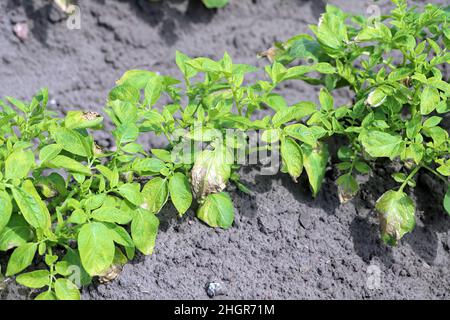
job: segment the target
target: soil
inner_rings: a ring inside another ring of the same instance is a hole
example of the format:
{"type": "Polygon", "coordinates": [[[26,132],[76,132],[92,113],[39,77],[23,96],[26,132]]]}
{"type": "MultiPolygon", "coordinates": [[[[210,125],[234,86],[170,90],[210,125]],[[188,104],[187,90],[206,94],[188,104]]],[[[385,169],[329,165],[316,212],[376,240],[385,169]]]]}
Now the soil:
{"type": "MultiPolygon", "coordinates": [[[[242,169],[243,179],[254,193],[248,196],[230,188],[236,209],[236,221],[230,230],[212,229],[199,222],[191,211],[182,219],[177,218],[173,207],[168,206],[160,213],[161,227],[154,255],[147,257],[140,256],[124,267],[118,279],[106,284],[95,284],[83,289],[83,299],[208,299],[205,287],[208,282],[219,282],[221,287],[219,299],[448,299],[450,295],[450,220],[441,207],[442,191],[429,176],[423,173],[419,176],[417,189],[412,195],[417,201],[417,227],[394,248],[385,247],[379,239],[378,224],[373,208],[375,200],[393,184],[389,176],[396,166],[380,162],[362,187],[363,191],[349,203],[339,204],[335,185],[336,171],[330,166],[322,190],[316,199],[312,198],[304,177],[296,185],[285,175],[261,176],[257,167],[242,169]]],[[[237,63],[264,65],[264,61],[256,59],[256,53],[266,49],[274,42],[308,30],[308,24],[315,24],[326,4],[322,1],[290,0],[234,0],[223,10],[206,10],[198,0],[165,0],[161,2],[105,0],[81,1],[81,30],[67,29],[65,17],[47,1],[8,0],[0,2],[0,98],[8,95],[28,100],[41,86],[48,86],[52,97],[51,108],[62,113],[73,109],[102,110],[108,91],[125,70],[143,68],[179,77],[174,61],[175,49],[192,56],[220,58],[226,49],[237,63]],[[13,32],[13,24],[27,22],[29,29],[28,39],[20,40],[13,32]]],[[[392,5],[387,1],[336,0],[329,2],[350,11],[368,15],[387,11],[392,5]]],[[[316,100],[317,90],[298,82],[291,82],[281,88],[289,101],[316,100]]],[[[0,299],[26,299],[31,296],[29,290],[17,286],[11,278],[0,294],[0,299]]],[[[144,141],[149,148],[163,146],[164,140],[149,135],[144,141]]],[[[335,97],[344,104],[351,98],[347,92],[341,90],[335,97]]],[[[108,131],[97,136],[101,145],[110,145],[108,131]]],[[[444,3],[444,1],[413,1],[421,7],[429,2],[444,3]]]]}

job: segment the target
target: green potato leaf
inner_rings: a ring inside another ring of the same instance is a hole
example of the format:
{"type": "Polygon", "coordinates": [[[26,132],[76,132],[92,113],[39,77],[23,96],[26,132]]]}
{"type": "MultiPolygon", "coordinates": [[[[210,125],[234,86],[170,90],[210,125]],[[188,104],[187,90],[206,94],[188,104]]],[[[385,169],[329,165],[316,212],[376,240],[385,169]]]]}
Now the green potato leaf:
{"type": "Polygon", "coordinates": [[[184,174],[180,173],[176,173],[169,179],[169,187],[170,197],[175,207],[180,215],[183,215],[190,207],[192,203],[192,194],[190,185],[188,179],[184,174]]]}
{"type": "Polygon", "coordinates": [[[308,176],[309,181],[312,192],[314,197],[316,197],[321,187],[325,174],[329,158],[329,154],[328,147],[325,143],[319,143],[316,148],[306,144],[302,144],[303,164],[308,176]]]}
{"type": "Polygon", "coordinates": [[[58,144],[51,144],[46,146],[41,149],[39,155],[39,160],[42,162],[40,163],[44,163],[53,159],[63,150],[62,146],[58,144]]]}
{"type": "Polygon", "coordinates": [[[66,271],[70,279],[76,279],[79,285],[87,285],[91,283],[91,276],[87,272],[83,266],[81,260],[79,252],[80,251],[76,249],[68,248],[66,253],[62,261],[67,264],[66,267],[66,271]]]}
{"type": "Polygon", "coordinates": [[[51,291],[46,291],[41,293],[35,297],[35,300],[57,300],[56,294],[51,291]]]}
{"type": "Polygon", "coordinates": [[[360,135],[359,139],[361,142],[365,150],[370,156],[375,157],[386,157],[393,158],[399,155],[403,142],[402,137],[398,135],[394,135],[384,132],[373,130],[364,130],[360,135]]]}
{"type": "Polygon", "coordinates": [[[202,1],[206,7],[211,9],[216,8],[222,8],[226,6],[228,4],[229,0],[202,0],[202,1]]]}
{"type": "Polygon", "coordinates": [[[92,276],[99,275],[108,270],[112,263],[114,258],[115,248],[114,242],[109,230],[105,225],[100,222],[93,222],[84,225],[80,230],[78,236],[78,244],[79,252],[82,264],[87,273],[92,276]]]}
{"type": "Polygon", "coordinates": [[[77,287],[74,283],[67,279],[61,278],[60,278],[55,281],[54,287],[56,296],[59,300],[80,300],[81,296],[79,291],[77,287]]]}
{"type": "Polygon", "coordinates": [[[38,245],[35,243],[26,243],[16,248],[11,255],[9,259],[6,272],[6,276],[12,276],[22,271],[30,266],[36,253],[38,245]]]}
{"type": "Polygon", "coordinates": [[[282,109],[276,112],[272,119],[272,122],[275,128],[279,127],[283,124],[290,122],[294,120],[298,121],[305,117],[309,116],[317,110],[317,109],[314,103],[307,102],[303,102],[293,106],[282,109]]]}
{"type": "Polygon", "coordinates": [[[47,162],[47,166],[50,168],[56,168],[54,169],[61,168],[65,169],[73,173],[77,173],[89,176],[90,175],[92,174],[91,169],[87,167],[79,162],[73,159],[63,155],[58,155],[51,160],[47,162]]]}
{"type": "Polygon", "coordinates": [[[11,215],[11,216],[7,225],[0,232],[0,251],[6,251],[15,247],[21,246],[25,244],[33,238],[33,233],[30,226],[25,219],[20,215],[15,213],[11,215]]]}
{"type": "Polygon", "coordinates": [[[156,177],[147,182],[142,191],[143,201],[145,209],[146,209],[155,214],[157,214],[168,200],[169,193],[167,180],[159,177],[156,177]]]}
{"type": "Polygon", "coordinates": [[[119,209],[114,207],[104,206],[100,208],[93,211],[91,217],[94,219],[98,221],[114,223],[123,224],[121,225],[128,224],[132,219],[132,217],[130,213],[124,210],[119,209]]]}
{"type": "Polygon", "coordinates": [[[118,189],[118,193],[126,199],[132,203],[137,206],[141,205],[144,201],[144,199],[140,191],[140,185],[137,183],[126,183],[128,184],[121,185],[118,189]]]}
{"type": "Polygon", "coordinates": [[[421,99],[420,106],[420,110],[421,114],[426,115],[430,114],[436,108],[439,103],[440,99],[439,91],[435,87],[429,86],[425,86],[421,94],[420,99],[421,99]]]}
{"type": "Polygon", "coordinates": [[[12,208],[13,210],[11,198],[8,193],[4,191],[0,191],[0,236],[2,231],[6,226],[7,226],[10,220],[12,213],[12,208]]]}
{"type": "Polygon", "coordinates": [[[67,129],[69,128],[60,127],[53,131],[53,136],[57,144],[61,145],[64,150],[73,154],[84,157],[90,157],[92,154],[92,143],[89,142],[87,137],[82,135],[82,134],[75,130],[67,129]]]}
{"type": "Polygon", "coordinates": [[[38,271],[33,271],[28,273],[22,274],[16,277],[16,281],[20,284],[27,287],[37,289],[50,285],[51,282],[50,277],[50,272],[47,270],[36,270],[38,271]]]}
{"type": "Polygon", "coordinates": [[[34,166],[35,162],[34,153],[30,150],[26,150],[20,149],[15,151],[9,155],[5,162],[5,177],[8,181],[8,179],[22,179],[27,177],[32,167],[34,166]]]}
{"type": "Polygon", "coordinates": [[[46,204],[42,201],[31,180],[25,180],[22,185],[22,187],[12,187],[12,193],[14,198],[19,208],[21,213],[25,219],[29,224],[35,228],[39,228],[45,230],[50,228],[51,223],[51,219],[49,211],[46,204]]]}
{"type": "Polygon", "coordinates": [[[315,146],[320,138],[324,137],[327,133],[326,130],[321,127],[317,126],[306,126],[300,123],[296,123],[298,124],[294,124],[284,127],[284,131],[286,134],[307,144],[315,146]]]}
{"type": "Polygon", "coordinates": [[[212,227],[219,227],[225,229],[230,228],[234,220],[234,207],[229,194],[225,192],[220,192],[222,193],[217,193],[208,195],[203,203],[199,209],[197,213],[197,217],[201,220],[207,224],[212,227]]]}
{"type": "Polygon", "coordinates": [[[449,186],[444,197],[443,205],[448,215],[449,214],[450,216],[450,186],[449,186]]]}
{"type": "Polygon", "coordinates": [[[140,208],[134,212],[133,220],[131,226],[131,233],[133,241],[137,249],[147,256],[153,253],[154,248],[157,236],[159,225],[159,220],[153,213],[147,210],[140,208]]]}
{"type": "Polygon", "coordinates": [[[286,137],[281,140],[281,155],[283,163],[287,169],[287,171],[295,182],[297,182],[297,178],[300,176],[303,170],[303,157],[302,153],[301,148],[294,140],[288,137],[286,137]]]}

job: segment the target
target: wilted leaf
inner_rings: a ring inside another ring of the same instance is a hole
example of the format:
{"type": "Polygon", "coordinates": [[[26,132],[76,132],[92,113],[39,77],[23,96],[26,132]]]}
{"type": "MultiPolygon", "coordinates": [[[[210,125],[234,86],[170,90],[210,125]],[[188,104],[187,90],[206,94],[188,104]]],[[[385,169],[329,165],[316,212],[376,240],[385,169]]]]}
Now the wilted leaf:
{"type": "Polygon", "coordinates": [[[395,245],[397,241],[401,239],[405,233],[410,232],[414,229],[415,223],[415,206],[411,198],[407,196],[404,192],[400,191],[389,190],[380,197],[377,201],[376,206],[375,206],[379,214],[382,237],[383,241],[391,245],[395,245]]]}

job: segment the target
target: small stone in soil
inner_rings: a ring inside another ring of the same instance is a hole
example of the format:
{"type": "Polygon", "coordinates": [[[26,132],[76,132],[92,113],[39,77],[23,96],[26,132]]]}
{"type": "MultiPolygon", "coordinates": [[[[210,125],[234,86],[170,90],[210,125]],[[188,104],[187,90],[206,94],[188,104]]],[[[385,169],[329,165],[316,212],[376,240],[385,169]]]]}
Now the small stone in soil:
{"type": "Polygon", "coordinates": [[[18,38],[23,41],[27,40],[28,38],[28,34],[29,30],[28,25],[26,22],[19,22],[21,23],[16,23],[13,27],[13,31],[18,38]]]}
{"type": "Polygon", "coordinates": [[[206,289],[207,295],[211,298],[212,298],[216,296],[223,295],[225,294],[225,289],[223,284],[219,282],[209,282],[208,284],[207,282],[206,289]]]}

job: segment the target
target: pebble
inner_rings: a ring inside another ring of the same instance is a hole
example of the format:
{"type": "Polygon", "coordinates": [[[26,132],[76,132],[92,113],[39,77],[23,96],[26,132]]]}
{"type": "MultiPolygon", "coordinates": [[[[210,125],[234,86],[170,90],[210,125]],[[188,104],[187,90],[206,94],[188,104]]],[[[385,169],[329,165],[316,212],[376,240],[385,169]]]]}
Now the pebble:
{"type": "Polygon", "coordinates": [[[223,284],[219,282],[208,282],[206,286],[206,292],[208,296],[208,297],[212,298],[216,296],[223,295],[225,294],[225,288],[223,284]]]}
{"type": "Polygon", "coordinates": [[[301,213],[299,216],[299,222],[302,228],[307,229],[305,230],[310,230],[313,228],[314,224],[314,216],[310,215],[312,214],[305,213],[301,213]]]}
{"type": "Polygon", "coordinates": [[[20,23],[16,23],[13,27],[13,31],[16,36],[21,40],[24,41],[28,39],[28,35],[29,31],[28,24],[25,22],[18,22],[20,23]]]}

